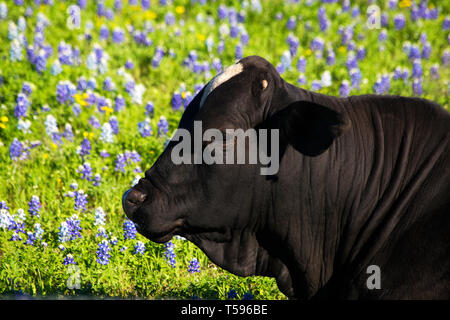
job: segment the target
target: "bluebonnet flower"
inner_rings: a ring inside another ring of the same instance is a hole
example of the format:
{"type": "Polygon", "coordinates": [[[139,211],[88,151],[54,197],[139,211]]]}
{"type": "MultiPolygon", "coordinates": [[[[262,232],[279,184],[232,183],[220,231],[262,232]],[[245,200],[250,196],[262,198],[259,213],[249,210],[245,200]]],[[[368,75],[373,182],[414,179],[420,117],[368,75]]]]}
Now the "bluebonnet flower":
{"type": "Polygon", "coordinates": [[[384,42],[387,40],[388,35],[386,29],[382,29],[380,32],[379,37],[378,36],[379,41],[383,43],[384,42]]]}
{"type": "Polygon", "coordinates": [[[112,133],[115,135],[117,135],[119,131],[119,124],[116,116],[111,116],[109,120],[109,124],[111,127],[112,133]]]}
{"type": "Polygon", "coordinates": [[[247,291],[244,295],[242,300],[252,300],[254,297],[254,295],[249,291],[247,291]]]}
{"type": "Polygon", "coordinates": [[[116,156],[115,167],[115,171],[120,171],[125,172],[125,168],[127,164],[127,159],[124,154],[119,154],[116,156]]]}
{"type": "Polygon", "coordinates": [[[316,51],[322,51],[324,46],[324,42],[322,38],[318,37],[316,37],[312,39],[310,46],[311,50],[316,51]]]}
{"type": "Polygon", "coordinates": [[[97,172],[94,176],[93,181],[93,185],[96,186],[100,186],[101,184],[101,175],[98,173],[97,172]]]}
{"type": "Polygon", "coordinates": [[[103,89],[106,91],[111,91],[115,90],[116,87],[115,84],[110,77],[106,77],[103,83],[103,89]]]}
{"type": "Polygon", "coordinates": [[[11,224],[11,223],[14,219],[10,213],[6,209],[2,208],[0,208],[0,228],[4,229],[4,230],[9,228],[11,224]]]}
{"type": "Polygon", "coordinates": [[[42,50],[41,49],[35,57],[34,62],[35,63],[33,63],[37,72],[42,73],[46,70],[47,62],[46,53],[42,50]]]}
{"type": "Polygon", "coordinates": [[[350,86],[348,81],[347,80],[343,80],[339,89],[339,95],[342,97],[348,97],[350,93],[350,86]]]}
{"type": "Polygon", "coordinates": [[[321,6],[318,11],[318,16],[320,31],[324,32],[325,31],[327,30],[329,26],[329,22],[327,18],[326,13],[325,7],[321,6]]]}
{"type": "Polygon", "coordinates": [[[413,82],[412,87],[414,95],[415,95],[419,96],[423,94],[422,81],[421,79],[414,79],[413,82]]]}
{"type": "Polygon", "coordinates": [[[138,130],[142,137],[148,137],[152,135],[152,130],[151,123],[149,118],[147,118],[143,121],[138,123],[138,130]]]}
{"type": "Polygon", "coordinates": [[[169,129],[169,125],[167,119],[162,115],[159,120],[158,125],[158,135],[160,136],[164,136],[168,133],[169,129]]]}
{"type": "Polygon", "coordinates": [[[73,141],[73,136],[74,136],[72,128],[72,126],[68,123],[65,124],[65,129],[63,134],[66,139],[70,141],[73,141]]]}
{"type": "Polygon", "coordinates": [[[227,13],[228,15],[227,9],[225,5],[220,5],[218,8],[218,15],[219,19],[226,19],[227,17],[227,13]]]}
{"type": "Polygon", "coordinates": [[[35,239],[35,235],[31,232],[27,232],[26,235],[27,235],[27,239],[25,240],[24,244],[28,245],[32,245],[33,247],[35,239]]]}
{"type": "Polygon", "coordinates": [[[106,25],[102,25],[100,28],[99,33],[99,38],[102,40],[107,40],[109,38],[110,34],[108,27],[106,25]]]}
{"type": "Polygon", "coordinates": [[[237,293],[234,289],[230,289],[227,293],[227,298],[230,299],[234,299],[238,297],[237,293]]]}
{"type": "Polygon", "coordinates": [[[101,129],[100,140],[107,143],[113,143],[114,141],[113,131],[111,126],[109,122],[107,122],[103,124],[101,129]]]}
{"type": "Polygon", "coordinates": [[[28,211],[32,216],[36,216],[39,217],[39,213],[41,208],[41,205],[39,197],[35,195],[34,194],[31,198],[30,202],[28,203],[29,207],[28,211]]]}
{"type": "Polygon", "coordinates": [[[92,51],[91,52],[88,56],[86,61],[86,65],[88,69],[96,71],[100,73],[101,74],[105,74],[108,69],[108,65],[109,55],[97,44],[95,44],[92,51]]]}
{"type": "Polygon", "coordinates": [[[421,66],[421,61],[418,59],[417,59],[413,61],[412,72],[412,77],[415,78],[421,78],[423,73],[422,64],[421,66]]]}
{"type": "Polygon", "coordinates": [[[95,218],[94,225],[99,225],[101,226],[105,224],[106,220],[106,215],[102,207],[97,207],[95,210],[94,215],[95,213],[95,218]]]}
{"type": "Polygon", "coordinates": [[[34,226],[35,230],[34,233],[35,239],[40,240],[42,240],[42,235],[44,234],[44,230],[42,228],[40,223],[36,223],[34,226]]]}
{"type": "Polygon", "coordinates": [[[439,79],[440,75],[439,77],[439,64],[435,64],[430,67],[430,73],[432,78],[435,79],[439,79]]]}
{"type": "Polygon", "coordinates": [[[125,99],[120,95],[118,95],[115,99],[115,106],[114,108],[116,112],[118,112],[122,110],[125,106],[125,99]]]}
{"type": "Polygon", "coordinates": [[[20,158],[23,152],[23,146],[21,142],[16,138],[15,137],[10,146],[9,153],[10,151],[10,158],[15,161],[20,158]]]}
{"type": "Polygon", "coordinates": [[[173,25],[175,22],[175,17],[173,13],[171,12],[167,12],[164,18],[165,22],[167,26],[173,25]]]}
{"type": "Polygon", "coordinates": [[[450,50],[448,49],[444,50],[444,51],[442,55],[442,58],[441,59],[444,66],[446,66],[450,64],[450,50]]]}
{"type": "Polygon", "coordinates": [[[26,223],[17,221],[12,217],[9,224],[8,229],[10,232],[11,230],[14,232],[12,236],[9,240],[10,241],[17,241],[22,240],[22,238],[20,234],[26,234],[25,229],[25,224],[26,223]]]}
{"type": "Polygon", "coordinates": [[[410,45],[409,48],[409,52],[408,56],[410,60],[419,59],[421,58],[421,54],[420,49],[417,45],[410,45]]]}
{"type": "Polygon", "coordinates": [[[67,254],[63,261],[64,266],[65,265],[74,264],[76,264],[74,258],[72,254],[67,254]]]}
{"type": "MultiPolygon", "coordinates": [[[[247,45],[250,39],[249,35],[246,31],[242,31],[242,33],[240,39],[241,44],[245,46],[246,45],[247,45]]],[[[294,51],[295,46],[293,43],[291,46],[292,51],[293,49],[294,51]]]]}
{"type": "Polygon", "coordinates": [[[144,254],[146,249],[145,248],[145,244],[143,242],[139,241],[137,241],[136,245],[134,246],[135,252],[134,250],[134,254],[139,254],[143,255],[144,254]]]}
{"type": "Polygon", "coordinates": [[[239,34],[239,29],[237,25],[232,25],[230,28],[230,37],[232,38],[236,38],[239,34]]]}
{"type": "Polygon", "coordinates": [[[396,29],[399,30],[403,29],[406,23],[406,21],[404,16],[401,12],[394,17],[394,24],[396,29]]]}
{"type": "Polygon", "coordinates": [[[48,136],[52,137],[53,134],[59,132],[57,125],[57,123],[55,117],[52,115],[47,115],[45,122],[44,121],[45,126],[45,130],[48,136]]]}
{"type": "Polygon", "coordinates": [[[3,3],[0,3],[0,20],[6,20],[6,19],[8,15],[8,8],[5,2],[1,2],[3,3]]]}
{"type": "Polygon", "coordinates": [[[107,238],[108,236],[104,227],[99,227],[97,230],[97,232],[96,237],[100,237],[107,238]]]}
{"type": "Polygon", "coordinates": [[[9,58],[11,62],[20,61],[22,60],[23,56],[23,47],[19,40],[14,39],[16,40],[11,41],[10,45],[10,50],[9,52],[10,56],[9,58]]]}
{"type": "Polygon", "coordinates": [[[352,18],[355,18],[359,16],[360,12],[359,7],[356,5],[355,4],[352,8],[351,15],[352,18]]]}
{"type": "Polygon", "coordinates": [[[72,216],[61,223],[59,228],[58,237],[59,242],[63,243],[65,242],[74,240],[78,238],[82,238],[82,237],[81,233],[82,229],[80,225],[80,221],[77,215],[72,216]]]}
{"type": "Polygon", "coordinates": [[[297,83],[301,86],[303,86],[307,84],[307,81],[305,76],[302,72],[302,74],[300,74],[297,80],[297,83]]]}
{"type": "Polygon", "coordinates": [[[195,258],[194,258],[189,262],[188,271],[188,272],[192,274],[193,273],[200,273],[200,266],[199,261],[195,258]]]}
{"type": "Polygon", "coordinates": [[[92,179],[92,174],[93,174],[91,165],[87,162],[86,162],[82,164],[84,165],[80,165],[76,171],[78,172],[76,173],[81,173],[82,177],[80,177],[84,180],[91,181],[92,179]]]}
{"type": "Polygon", "coordinates": [[[26,94],[25,94],[21,92],[21,93],[18,94],[16,100],[16,104],[14,113],[17,118],[26,117],[27,115],[28,107],[30,106],[30,102],[26,94]]]}
{"type": "Polygon", "coordinates": [[[125,64],[125,68],[128,69],[132,69],[134,68],[134,64],[133,61],[129,60],[127,60],[125,64]]]}
{"type": "Polygon", "coordinates": [[[421,57],[424,59],[429,59],[431,52],[431,44],[429,42],[425,42],[427,43],[423,44],[422,52],[421,57]]]}
{"type": "Polygon", "coordinates": [[[33,90],[32,85],[31,83],[25,81],[24,83],[23,81],[21,92],[28,96],[32,93],[33,90]]]}
{"type": "Polygon", "coordinates": [[[86,211],[86,206],[88,202],[87,199],[87,194],[85,194],[83,190],[79,190],[74,192],[74,199],[75,203],[74,204],[74,209],[78,211],[86,211]]]}
{"type": "Polygon", "coordinates": [[[154,106],[153,102],[149,101],[149,103],[148,101],[145,107],[145,115],[150,116],[148,117],[153,117],[154,115],[154,106]]]}
{"type": "Polygon", "coordinates": [[[133,222],[127,218],[126,218],[123,224],[123,232],[124,238],[125,240],[130,239],[135,239],[137,230],[133,222]]]}
{"type": "Polygon", "coordinates": [[[299,72],[303,72],[304,73],[306,69],[306,60],[302,55],[298,60],[297,65],[297,69],[299,72]]]}
{"type": "Polygon", "coordinates": [[[60,81],[57,85],[56,92],[56,96],[57,100],[60,104],[73,103],[74,101],[73,95],[76,94],[76,87],[69,81],[60,81]]]}
{"type": "Polygon", "coordinates": [[[172,109],[175,110],[179,110],[181,108],[182,104],[182,98],[180,93],[179,92],[175,92],[172,97],[171,101],[172,109]]]}
{"type": "Polygon", "coordinates": [[[292,57],[290,51],[286,50],[287,51],[284,51],[281,57],[281,63],[282,65],[284,70],[290,70],[292,65],[292,57]]]}
{"type": "Polygon", "coordinates": [[[354,68],[350,70],[349,73],[351,80],[351,87],[358,90],[360,89],[360,85],[362,77],[361,72],[359,68],[354,68]]]}
{"type": "Polygon", "coordinates": [[[222,54],[225,49],[225,42],[222,40],[221,39],[218,43],[217,50],[219,55],[222,54]]]}
{"type": "Polygon", "coordinates": [[[157,47],[153,56],[152,61],[152,67],[156,68],[159,67],[160,64],[162,59],[164,56],[164,49],[161,47],[157,47]]]}
{"type": "Polygon", "coordinates": [[[6,202],[7,201],[1,200],[0,203],[0,209],[5,209],[3,210],[9,211],[9,208],[6,202]]]}
{"type": "Polygon", "coordinates": [[[445,18],[443,22],[442,29],[445,31],[450,30],[450,16],[449,16],[445,17],[445,18]]]}
{"type": "Polygon", "coordinates": [[[26,221],[26,214],[24,210],[25,209],[19,208],[17,211],[17,213],[15,219],[17,222],[22,223],[26,221]]]}
{"type": "Polygon", "coordinates": [[[359,46],[357,50],[356,58],[359,60],[363,60],[365,58],[366,54],[366,50],[364,46],[359,46]]]}
{"type": "Polygon", "coordinates": [[[287,23],[286,24],[287,29],[291,30],[295,29],[296,25],[296,18],[294,16],[290,16],[288,19],[287,23]]]}
{"type": "Polygon", "coordinates": [[[376,94],[383,94],[388,92],[390,84],[388,80],[387,82],[388,77],[385,75],[381,76],[379,76],[374,84],[373,89],[376,94]]]}
{"type": "Polygon", "coordinates": [[[340,27],[338,30],[338,31],[341,35],[341,41],[343,45],[348,45],[351,41],[353,37],[354,33],[354,30],[352,25],[345,27],[340,27]]]}
{"type": "Polygon", "coordinates": [[[80,154],[81,157],[83,157],[90,154],[91,152],[91,144],[89,140],[90,139],[84,138],[81,143],[80,147],[78,148],[77,153],[80,154]]]}
{"type": "Polygon", "coordinates": [[[328,54],[326,60],[327,65],[331,65],[330,66],[335,64],[335,54],[333,50],[331,48],[329,51],[328,49],[328,54]]]}
{"type": "Polygon", "coordinates": [[[164,244],[165,249],[166,249],[164,253],[167,263],[174,268],[175,268],[176,260],[176,255],[174,249],[175,249],[175,245],[173,242],[169,241],[164,244]]]}
{"type": "Polygon", "coordinates": [[[145,86],[141,84],[139,84],[135,86],[135,87],[131,94],[132,94],[132,102],[133,102],[140,105],[142,104],[143,95],[146,90],[145,86]]]}
{"type": "Polygon", "coordinates": [[[107,151],[103,149],[103,150],[100,151],[100,155],[103,159],[104,158],[110,157],[110,155],[107,151]]]}
{"type": "Polygon", "coordinates": [[[106,265],[109,264],[109,259],[111,256],[110,254],[111,248],[110,248],[108,240],[104,239],[98,245],[97,253],[97,257],[96,262],[102,265],[106,265]]]}
{"type": "Polygon", "coordinates": [[[321,77],[321,85],[324,87],[330,87],[332,84],[332,80],[330,71],[326,70],[327,71],[324,71],[321,77]]]}
{"type": "Polygon", "coordinates": [[[63,70],[60,62],[56,60],[51,66],[50,69],[50,74],[54,76],[59,75],[63,70]]]}
{"type": "Polygon", "coordinates": [[[242,59],[244,54],[243,51],[243,47],[241,43],[238,43],[235,48],[235,58],[238,60],[242,59]]]}
{"type": "Polygon", "coordinates": [[[314,91],[318,91],[322,89],[322,86],[321,81],[317,80],[313,80],[311,84],[311,90],[314,91]]]}

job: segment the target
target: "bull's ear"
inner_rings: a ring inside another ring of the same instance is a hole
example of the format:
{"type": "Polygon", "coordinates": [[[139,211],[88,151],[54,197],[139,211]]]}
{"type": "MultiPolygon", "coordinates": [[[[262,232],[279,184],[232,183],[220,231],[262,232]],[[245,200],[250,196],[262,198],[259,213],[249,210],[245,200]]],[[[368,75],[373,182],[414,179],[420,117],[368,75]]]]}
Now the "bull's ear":
{"type": "Polygon", "coordinates": [[[333,141],[350,127],[350,121],[340,113],[322,105],[306,101],[296,101],[273,116],[269,119],[270,127],[280,129],[280,145],[290,144],[297,150],[303,154],[310,156],[316,156],[322,153],[329,148],[333,141]]]}

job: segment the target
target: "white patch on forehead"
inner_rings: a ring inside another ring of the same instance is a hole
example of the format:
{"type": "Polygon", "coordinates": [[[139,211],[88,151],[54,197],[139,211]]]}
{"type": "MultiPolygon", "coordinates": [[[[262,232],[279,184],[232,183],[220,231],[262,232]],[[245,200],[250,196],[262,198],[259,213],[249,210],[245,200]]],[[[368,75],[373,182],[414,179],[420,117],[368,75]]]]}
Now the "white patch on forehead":
{"type": "Polygon", "coordinates": [[[223,83],[227,81],[231,78],[235,76],[243,71],[243,66],[240,62],[235,64],[228,67],[221,73],[215,76],[208,84],[205,89],[200,102],[199,109],[201,109],[208,95],[216,88],[223,83]]]}

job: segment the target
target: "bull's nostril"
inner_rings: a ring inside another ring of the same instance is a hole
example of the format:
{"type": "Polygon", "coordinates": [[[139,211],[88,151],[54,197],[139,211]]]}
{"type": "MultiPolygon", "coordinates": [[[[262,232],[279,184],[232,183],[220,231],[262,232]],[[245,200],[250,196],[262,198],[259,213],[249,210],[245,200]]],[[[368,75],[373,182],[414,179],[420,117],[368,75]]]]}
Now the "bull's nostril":
{"type": "Polygon", "coordinates": [[[133,189],[127,194],[126,199],[126,200],[134,205],[136,205],[140,204],[144,202],[147,196],[146,194],[137,190],[133,189]]]}

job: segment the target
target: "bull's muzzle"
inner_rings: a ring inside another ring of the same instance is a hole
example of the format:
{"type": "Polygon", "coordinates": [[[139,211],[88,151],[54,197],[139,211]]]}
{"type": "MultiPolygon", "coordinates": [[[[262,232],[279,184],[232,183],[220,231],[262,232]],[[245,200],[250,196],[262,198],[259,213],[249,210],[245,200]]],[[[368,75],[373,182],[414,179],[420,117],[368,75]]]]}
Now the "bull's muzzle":
{"type": "Polygon", "coordinates": [[[140,207],[147,197],[147,194],[141,191],[132,188],[125,192],[122,197],[122,205],[125,212],[127,216],[130,220],[133,220],[133,215],[136,210],[136,209],[140,207]]]}

